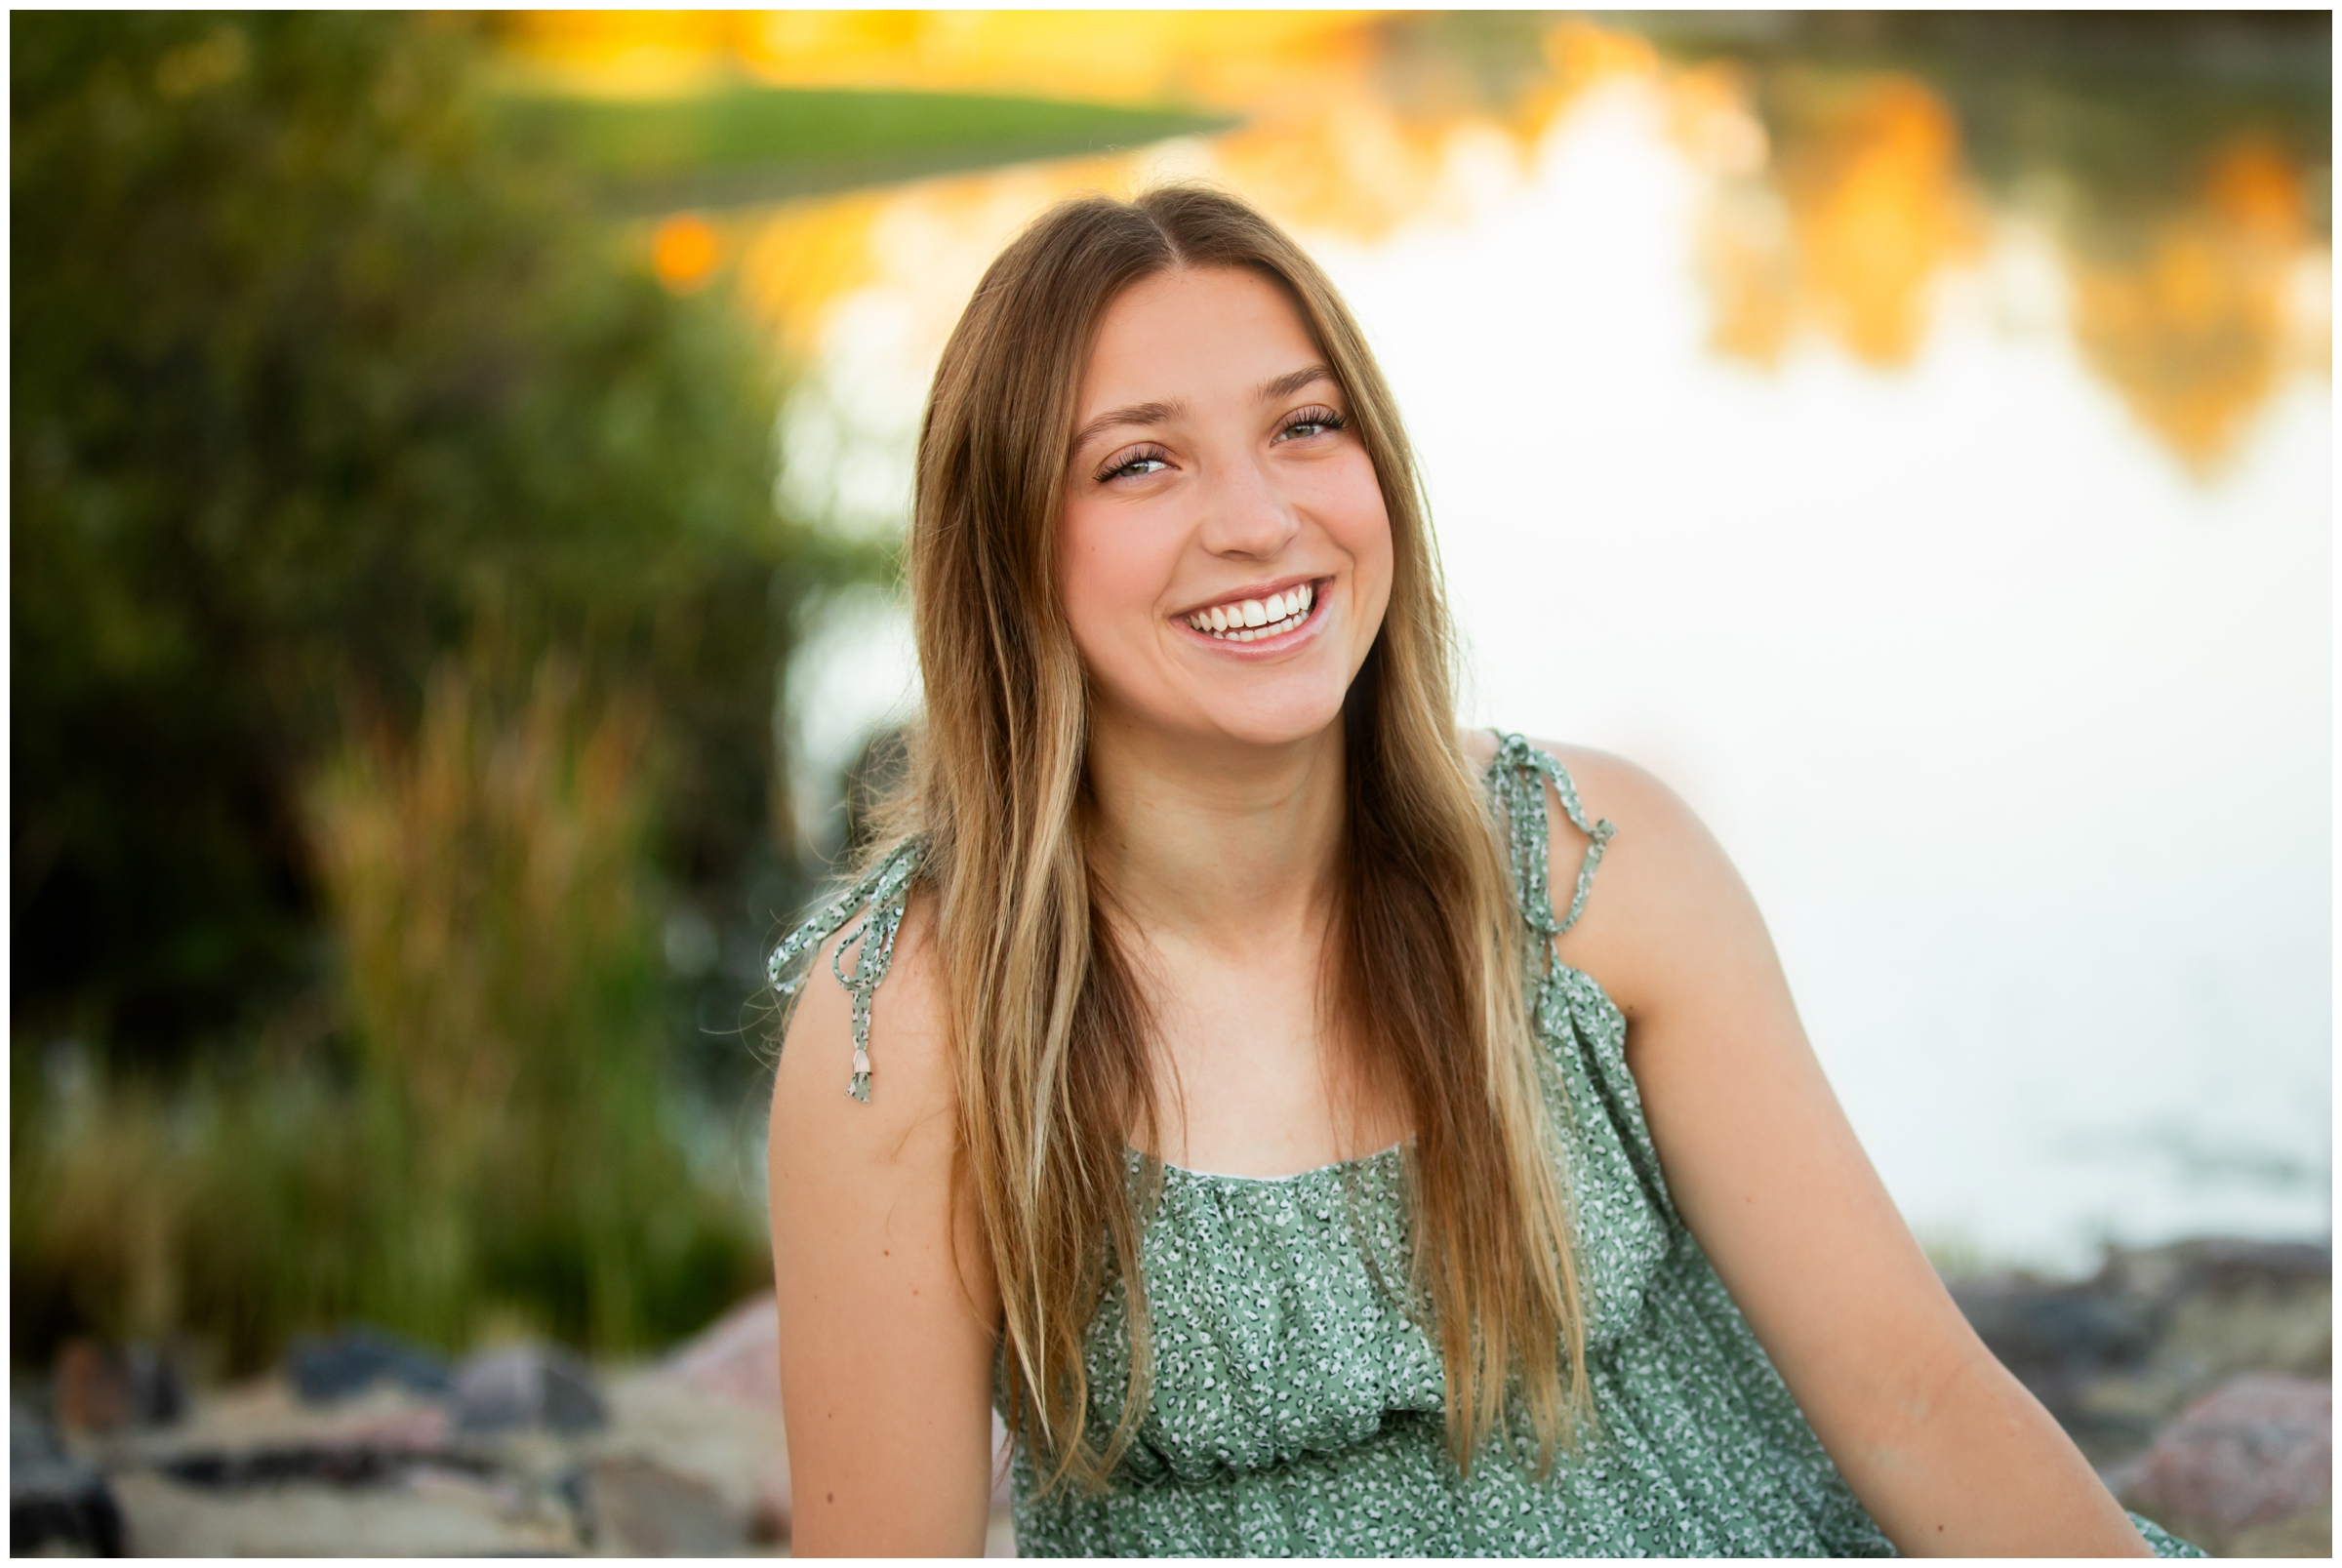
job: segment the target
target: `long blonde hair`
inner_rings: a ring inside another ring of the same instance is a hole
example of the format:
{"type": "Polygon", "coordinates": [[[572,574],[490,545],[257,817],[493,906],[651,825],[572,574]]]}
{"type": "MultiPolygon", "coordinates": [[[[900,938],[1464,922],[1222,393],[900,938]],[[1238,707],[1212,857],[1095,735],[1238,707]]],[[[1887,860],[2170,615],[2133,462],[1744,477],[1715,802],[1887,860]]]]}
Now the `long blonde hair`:
{"type": "Polygon", "coordinates": [[[1283,285],[1344,390],[1388,505],[1395,568],[1385,621],[1345,704],[1347,824],[1321,1009],[1361,1044],[1360,1072],[1391,1089],[1412,1118],[1408,1173],[1416,1303],[1428,1308],[1446,1364],[1448,1440],[1461,1465],[1514,1413],[1527,1419],[1547,1462],[1586,1409],[1583,1315],[1542,1055],[1524,1016],[1522,926],[1486,800],[1457,744],[1448,614],[1413,460],[1392,397],[1353,319],[1320,270],[1270,221],[1225,193],[1180,185],[1122,202],[1095,196],[1062,203],[1029,227],[989,268],[944,350],[922,425],[908,559],[926,711],[904,785],[869,855],[874,862],[923,833],[920,885],[930,893],[957,1065],[957,1180],[974,1192],[1004,1312],[1002,1354],[1011,1426],[1042,1456],[1046,1483],[1099,1483],[1130,1440],[1148,1404],[1149,1359],[1139,1239],[1151,1186],[1129,1183],[1125,1138],[1154,1132],[1151,1019],[1084,854],[1087,684],[1060,601],[1054,543],[1080,378],[1097,324],[1110,301],[1137,280],[1178,265],[1249,267],[1283,285]],[[1084,1333],[1115,1277],[1126,1289],[1134,1352],[1119,1423],[1102,1438],[1090,1428],[1084,1333]]]}

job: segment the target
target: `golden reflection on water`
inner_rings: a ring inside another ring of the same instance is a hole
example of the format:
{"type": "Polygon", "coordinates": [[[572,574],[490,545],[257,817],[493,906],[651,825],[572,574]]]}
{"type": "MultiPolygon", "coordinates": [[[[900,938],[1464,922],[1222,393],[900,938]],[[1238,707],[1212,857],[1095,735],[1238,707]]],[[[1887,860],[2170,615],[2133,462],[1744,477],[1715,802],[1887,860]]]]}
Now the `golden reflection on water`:
{"type": "MultiPolygon", "coordinates": [[[[1797,71],[1760,117],[1752,74],[1729,61],[1673,64],[1634,33],[1572,18],[1544,26],[1533,70],[1494,91],[1387,17],[1365,12],[533,13],[513,20],[513,48],[538,71],[588,91],[673,93],[744,76],[779,85],[990,92],[1129,103],[1175,102],[1242,116],[1242,125],[1194,149],[1152,149],[934,180],[660,225],[648,235],[658,272],[678,288],[700,287],[719,264],[733,266],[742,297],[790,356],[811,348],[831,306],[893,268],[906,233],[950,237],[975,267],[1042,203],[1081,188],[1125,189],[1162,172],[1205,171],[1298,229],[1373,245],[1406,225],[1464,221],[1476,190],[1519,179],[1540,140],[1590,91],[1625,82],[1657,97],[1674,145],[1704,180],[1697,249],[1716,353],[1766,367],[1810,336],[1882,370],[1909,364],[1925,346],[1939,281],[1985,259],[1999,210],[1971,174],[1955,111],[1928,83],[1909,74],[1797,71]]],[[[2110,245],[2060,232],[2070,329],[2088,367],[2191,468],[2211,472],[2287,374],[2330,371],[2330,244],[2310,221],[2299,169],[2273,144],[2246,139],[2219,150],[2140,234],[2110,245]]]]}
{"type": "Polygon", "coordinates": [[[2159,224],[2143,254],[2106,261],[2079,259],[2075,264],[2075,331],[2087,360],[2120,390],[2136,415],[2197,468],[2208,468],[2230,449],[2243,421],[2274,389],[2283,372],[2298,367],[2330,371],[2330,326],[2303,308],[2302,261],[2312,242],[2300,177],[2267,143],[2247,139],[2223,147],[2200,181],[2193,202],[2159,224]]]}
{"type": "Polygon", "coordinates": [[[1719,191],[1709,216],[1704,251],[1716,313],[1712,343],[1722,351],[1769,365],[1800,326],[1818,328],[1864,362],[1887,367],[1909,362],[1927,333],[1927,288],[1946,267],[1977,257],[1987,235],[1978,201],[1964,183],[1958,125],[1943,100],[1915,78],[1893,74],[1854,84],[1834,94],[1779,156],[1719,191]]]}
{"type": "Polygon", "coordinates": [[[512,43],[530,62],[589,92],[643,93],[688,90],[743,75],[774,85],[971,92],[1127,103],[1173,101],[1210,107],[1251,109],[1287,88],[1294,71],[1309,73],[1357,48],[1374,20],[1372,13],[1333,11],[928,12],[906,11],[656,12],[547,11],[517,14],[509,20],[512,43]]]}

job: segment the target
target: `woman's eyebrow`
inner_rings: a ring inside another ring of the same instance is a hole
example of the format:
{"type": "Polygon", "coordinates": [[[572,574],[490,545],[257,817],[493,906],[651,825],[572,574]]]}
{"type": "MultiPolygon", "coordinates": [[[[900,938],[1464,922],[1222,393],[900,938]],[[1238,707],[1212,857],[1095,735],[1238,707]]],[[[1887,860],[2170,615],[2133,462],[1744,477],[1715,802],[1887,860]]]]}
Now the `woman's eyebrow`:
{"type": "Polygon", "coordinates": [[[1324,364],[1319,363],[1304,367],[1263,383],[1256,394],[1256,399],[1265,402],[1285,397],[1320,380],[1333,381],[1331,370],[1324,364]]]}
{"type": "Polygon", "coordinates": [[[1123,425],[1147,425],[1167,422],[1186,412],[1184,403],[1156,401],[1132,405],[1110,411],[1091,421],[1078,431],[1071,448],[1077,453],[1095,437],[1110,429],[1123,425]]]}

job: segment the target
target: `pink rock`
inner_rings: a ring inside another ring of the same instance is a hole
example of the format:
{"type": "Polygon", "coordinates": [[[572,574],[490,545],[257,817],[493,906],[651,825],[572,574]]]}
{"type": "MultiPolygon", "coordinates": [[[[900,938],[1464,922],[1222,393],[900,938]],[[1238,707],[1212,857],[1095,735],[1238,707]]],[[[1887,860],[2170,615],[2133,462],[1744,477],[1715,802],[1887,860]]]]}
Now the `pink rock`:
{"type": "Polygon", "coordinates": [[[2320,1505],[2331,1492],[2331,1382],[2261,1375],[2236,1377],[2171,1421],[2138,1464],[2126,1467],[2127,1493],[2159,1516],[2204,1522],[2229,1532],[2286,1518],[2320,1505]]]}
{"type": "Polygon", "coordinates": [[[703,1391],[755,1407],[778,1410],[781,1402],[776,1301],[770,1293],[744,1302],[667,1356],[666,1370],[703,1391]]]}

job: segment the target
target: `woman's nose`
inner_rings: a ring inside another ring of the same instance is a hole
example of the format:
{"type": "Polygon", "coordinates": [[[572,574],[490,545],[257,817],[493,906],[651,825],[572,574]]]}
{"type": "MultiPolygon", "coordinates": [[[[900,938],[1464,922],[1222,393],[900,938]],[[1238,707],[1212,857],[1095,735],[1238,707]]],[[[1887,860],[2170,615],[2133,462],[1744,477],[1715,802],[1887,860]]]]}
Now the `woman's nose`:
{"type": "Polygon", "coordinates": [[[1300,520],[1294,508],[1257,459],[1220,464],[1208,489],[1200,542],[1213,553],[1264,557],[1273,556],[1300,532],[1300,520]]]}

